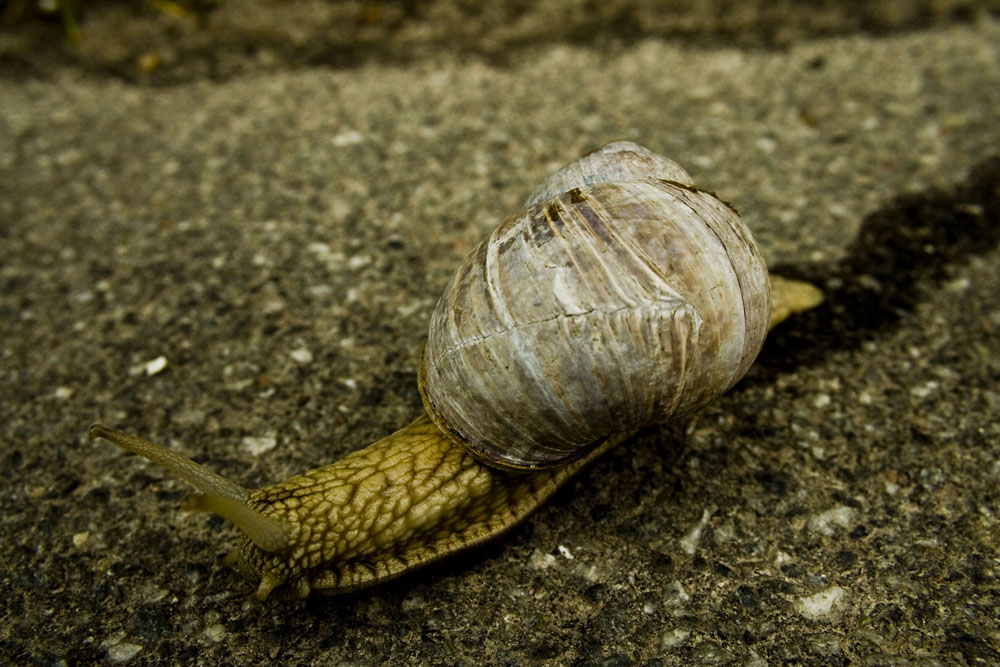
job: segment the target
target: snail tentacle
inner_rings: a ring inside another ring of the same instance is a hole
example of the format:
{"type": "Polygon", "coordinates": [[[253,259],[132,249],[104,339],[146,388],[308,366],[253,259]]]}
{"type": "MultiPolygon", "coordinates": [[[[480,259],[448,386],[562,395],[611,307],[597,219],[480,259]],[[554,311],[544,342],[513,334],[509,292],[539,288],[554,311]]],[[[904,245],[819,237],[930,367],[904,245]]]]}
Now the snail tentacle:
{"type": "Polygon", "coordinates": [[[281,520],[265,515],[247,505],[251,491],[176,452],[154,442],[95,423],[89,430],[90,439],[103,438],[126,450],[149,459],[195,487],[201,493],[190,497],[184,504],[184,509],[204,511],[217,514],[235,524],[263,551],[278,552],[287,547],[289,528],[281,520]]]}

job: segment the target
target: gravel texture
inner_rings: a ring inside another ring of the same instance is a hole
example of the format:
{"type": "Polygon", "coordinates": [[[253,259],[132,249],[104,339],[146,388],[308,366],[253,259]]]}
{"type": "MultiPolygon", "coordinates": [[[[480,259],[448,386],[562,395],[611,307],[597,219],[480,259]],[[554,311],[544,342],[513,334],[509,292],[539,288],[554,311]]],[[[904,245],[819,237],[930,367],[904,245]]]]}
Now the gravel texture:
{"type": "MultiPolygon", "coordinates": [[[[0,38],[0,532],[0,658],[15,664],[378,664],[407,657],[420,664],[576,665],[984,665],[1000,663],[1000,119],[1000,21],[965,4],[919,30],[796,30],[776,49],[646,31],[642,40],[555,39],[496,58],[427,41],[418,58],[362,58],[346,68],[257,53],[216,78],[193,55],[153,66],[147,82],[82,51],[71,61],[33,53],[32,28],[0,38]],[[335,459],[407,423],[420,412],[416,364],[432,306],[460,259],[558,165],[616,137],[637,140],[681,162],[698,183],[737,205],[774,269],[821,284],[828,301],[773,332],[749,376],[722,400],[685,422],[648,430],[588,469],[505,541],[386,586],[342,597],[256,601],[252,584],[221,563],[236,534],[221,520],[178,510],[187,487],[143,461],[85,436],[97,420],[159,440],[247,486],[261,486],[335,459]]],[[[176,53],[205,54],[203,28],[178,29],[176,53]]],[[[143,52],[123,37],[125,54],[143,52]]]]}

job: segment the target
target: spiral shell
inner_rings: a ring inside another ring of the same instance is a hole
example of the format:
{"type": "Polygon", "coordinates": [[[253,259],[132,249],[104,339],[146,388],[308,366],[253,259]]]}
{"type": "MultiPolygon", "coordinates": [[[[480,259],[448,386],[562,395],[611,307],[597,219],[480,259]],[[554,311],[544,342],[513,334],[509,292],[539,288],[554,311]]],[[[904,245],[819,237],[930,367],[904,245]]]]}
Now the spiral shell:
{"type": "Polygon", "coordinates": [[[768,273],[757,246],[735,211],[713,195],[695,187],[681,166],[636,144],[616,141],[557,171],[539,187],[524,209],[507,219],[464,260],[433,312],[421,366],[420,386],[425,405],[435,424],[485,462],[513,469],[549,467],[578,458],[610,434],[638,429],[698,409],[727,390],[742,377],[760,350],[768,327],[770,304],[768,273]]]}

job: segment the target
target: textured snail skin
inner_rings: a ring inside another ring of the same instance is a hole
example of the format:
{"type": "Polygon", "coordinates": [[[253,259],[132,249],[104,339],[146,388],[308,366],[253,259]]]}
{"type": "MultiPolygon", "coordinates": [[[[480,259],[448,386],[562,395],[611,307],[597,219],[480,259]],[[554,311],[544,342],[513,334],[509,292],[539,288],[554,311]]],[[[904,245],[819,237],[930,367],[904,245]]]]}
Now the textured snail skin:
{"type": "Polygon", "coordinates": [[[267,553],[245,538],[237,550],[236,560],[244,574],[262,579],[257,594],[262,600],[274,586],[288,582],[302,597],[314,589],[328,593],[348,592],[395,578],[408,570],[500,536],[521,522],[591,459],[622,441],[626,434],[610,439],[589,457],[566,466],[530,474],[510,473],[486,466],[442,434],[425,415],[399,431],[335,463],[250,494],[249,505],[292,526],[289,548],[277,553],[267,553]]]}

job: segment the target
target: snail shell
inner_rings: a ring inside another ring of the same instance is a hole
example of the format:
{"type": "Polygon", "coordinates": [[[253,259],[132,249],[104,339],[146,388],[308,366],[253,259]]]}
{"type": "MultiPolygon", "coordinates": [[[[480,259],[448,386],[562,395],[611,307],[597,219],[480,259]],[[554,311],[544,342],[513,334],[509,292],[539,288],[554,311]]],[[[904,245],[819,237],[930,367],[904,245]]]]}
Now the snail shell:
{"type": "Polygon", "coordinates": [[[664,422],[705,405],[735,384],[752,364],[766,336],[770,314],[769,274],[756,244],[732,207],[695,186],[681,166],[632,142],[614,142],[555,172],[529,199],[526,208],[507,219],[464,260],[435,307],[421,364],[420,387],[426,409],[439,428],[486,463],[510,469],[549,467],[578,459],[606,436],[664,422]]]}

